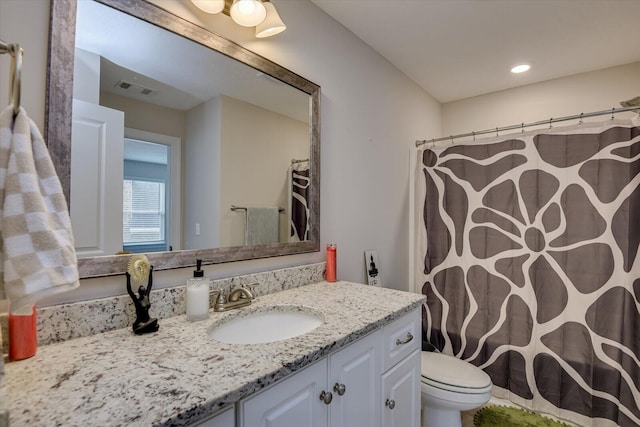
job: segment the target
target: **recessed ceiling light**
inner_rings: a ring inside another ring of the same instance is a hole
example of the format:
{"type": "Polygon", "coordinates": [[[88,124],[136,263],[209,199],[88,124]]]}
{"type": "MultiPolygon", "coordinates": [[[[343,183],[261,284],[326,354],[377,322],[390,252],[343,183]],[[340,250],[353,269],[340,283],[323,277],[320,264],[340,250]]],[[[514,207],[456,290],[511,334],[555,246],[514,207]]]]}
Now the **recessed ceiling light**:
{"type": "Polygon", "coordinates": [[[527,71],[530,69],[530,65],[526,64],[522,64],[520,65],[514,66],[511,70],[512,73],[522,73],[527,71]]]}

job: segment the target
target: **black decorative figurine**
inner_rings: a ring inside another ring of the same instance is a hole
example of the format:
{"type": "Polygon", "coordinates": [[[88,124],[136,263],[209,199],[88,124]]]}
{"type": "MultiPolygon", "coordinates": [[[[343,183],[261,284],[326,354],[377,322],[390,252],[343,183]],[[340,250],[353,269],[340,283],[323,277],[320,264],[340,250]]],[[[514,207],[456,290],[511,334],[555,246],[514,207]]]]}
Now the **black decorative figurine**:
{"type": "Polygon", "coordinates": [[[370,257],[370,266],[368,272],[370,277],[376,277],[378,274],[378,270],[375,263],[372,254],[370,257]]]}
{"type": "Polygon", "coordinates": [[[155,332],[159,329],[158,320],[155,318],[150,318],[149,311],[151,305],[149,297],[152,287],[152,278],[153,266],[151,266],[148,275],[148,284],[146,288],[141,285],[138,290],[138,296],[135,295],[131,287],[131,276],[129,272],[126,272],[127,286],[127,290],[134,303],[136,311],[136,319],[132,327],[135,334],[143,334],[155,332]]]}

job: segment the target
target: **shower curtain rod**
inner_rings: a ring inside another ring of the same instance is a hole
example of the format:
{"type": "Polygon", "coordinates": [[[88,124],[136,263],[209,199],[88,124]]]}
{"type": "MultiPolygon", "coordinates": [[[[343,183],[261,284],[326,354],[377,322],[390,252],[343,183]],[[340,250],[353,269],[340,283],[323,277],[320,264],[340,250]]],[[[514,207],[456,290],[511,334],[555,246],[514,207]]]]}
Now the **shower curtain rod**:
{"type": "Polygon", "coordinates": [[[536,126],[548,124],[564,121],[580,119],[609,114],[613,115],[616,113],[640,109],[639,104],[627,107],[619,108],[613,108],[610,110],[605,110],[594,112],[557,118],[552,118],[545,120],[502,127],[454,135],[426,140],[417,140],[415,144],[418,147],[429,142],[433,143],[441,141],[449,140],[453,141],[455,139],[492,133],[497,133],[504,131],[519,129],[523,129],[526,127],[536,126]]]}

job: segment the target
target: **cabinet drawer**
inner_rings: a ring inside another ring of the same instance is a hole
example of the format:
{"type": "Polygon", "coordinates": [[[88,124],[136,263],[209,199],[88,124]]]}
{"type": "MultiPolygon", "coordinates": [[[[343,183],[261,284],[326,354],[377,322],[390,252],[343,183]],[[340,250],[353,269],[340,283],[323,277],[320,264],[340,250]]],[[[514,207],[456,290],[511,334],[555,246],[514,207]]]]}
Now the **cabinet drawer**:
{"type": "Polygon", "coordinates": [[[411,312],[387,325],[383,329],[383,371],[387,370],[414,351],[421,348],[421,325],[420,308],[411,312]]]}

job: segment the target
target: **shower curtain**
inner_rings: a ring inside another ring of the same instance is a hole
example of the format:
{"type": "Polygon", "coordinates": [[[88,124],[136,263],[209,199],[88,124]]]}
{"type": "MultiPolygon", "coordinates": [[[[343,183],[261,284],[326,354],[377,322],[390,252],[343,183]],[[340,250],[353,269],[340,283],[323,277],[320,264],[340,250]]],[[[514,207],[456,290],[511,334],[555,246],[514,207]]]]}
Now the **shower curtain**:
{"type": "Polygon", "coordinates": [[[585,426],[640,426],[640,122],[639,118],[531,132],[461,144],[423,147],[418,153],[416,173],[416,287],[428,298],[423,310],[423,330],[426,338],[442,351],[481,367],[490,375],[494,384],[494,395],[511,400],[533,410],[551,414],[585,426]]]}
{"type": "Polygon", "coordinates": [[[288,210],[290,217],[290,233],[289,242],[298,242],[308,240],[309,226],[308,222],[309,214],[308,198],[309,196],[309,160],[303,161],[296,161],[292,163],[289,169],[290,194],[289,201],[290,205],[288,210]]]}

